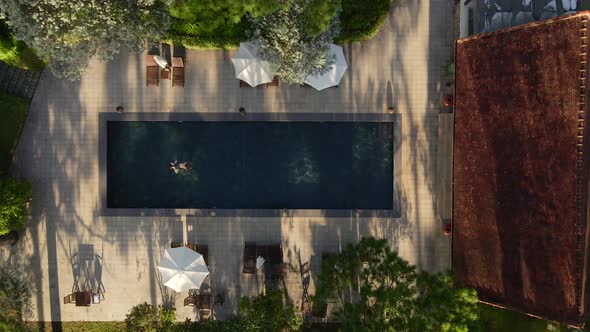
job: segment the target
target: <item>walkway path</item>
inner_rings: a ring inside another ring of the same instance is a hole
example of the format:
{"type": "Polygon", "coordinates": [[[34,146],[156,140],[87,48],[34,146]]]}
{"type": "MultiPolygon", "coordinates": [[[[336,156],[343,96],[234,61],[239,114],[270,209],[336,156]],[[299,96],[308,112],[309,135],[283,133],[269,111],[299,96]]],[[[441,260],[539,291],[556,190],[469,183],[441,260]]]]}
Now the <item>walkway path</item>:
{"type": "Polygon", "coordinates": [[[449,239],[441,235],[435,207],[437,120],[446,67],[453,54],[452,35],[452,2],[447,0],[397,0],[381,32],[369,42],[343,46],[349,68],[339,88],[317,91],[296,86],[282,86],[278,88],[240,89],[230,60],[234,51],[188,51],[186,59],[187,80],[184,88],[172,88],[166,81],[158,87],[146,87],[144,58],[143,54],[125,53],[108,63],[93,62],[81,82],[71,83],[56,79],[49,72],[44,73],[34,97],[23,137],[18,146],[14,171],[30,179],[34,189],[32,218],[19,244],[10,250],[0,248],[0,261],[21,268],[36,288],[33,320],[122,320],[132,306],[145,301],[156,304],[168,299],[176,302],[178,319],[195,316],[193,312],[182,307],[183,293],[175,296],[159,286],[156,265],[165,247],[183,238],[181,217],[105,216],[99,208],[99,152],[100,112],[113,112],[116,105],[124,105],[126,112],[236,112],[239,107],[245,107],[249,113],[262,112],[382,113],[391,104],[400,112],[401,164],[394,167],[401,179],[398,190],[402,211],[400,218],[372,217],[257,218],[187,217],[188,240],[208,243],[212,269],[211,282],[213,289],[225,289],[228,293],[227,305],[217,310],[220,318],[232,313],[240,295],[254,295],[261,290],[259,280],[241,274],[241,259],[244,241],[279,242],[283,243],[285,259],[291,266],[286,277],[286,286],[293,301],[297,304],[301,296],[301,266],[311,266],[312,282],[308,291],[313,294],[313,277],[323,251],[337,251],[347,244],[369,235],[386,238],[401,255],[422,269],[440,271],[449,267],[450,247],[449,239]],[[63,304],[63,297],[71,291],[81,267],[91,265],[95,280],[90,284],[103,284],[106,298],[101,304],[83,308],[63,304]]]}
{"type": "Polygon", "coordinates": [[[11,66],[1,61],[0,62],[0,90],[5,91],[11,94],[31,99],[32,98],[41,75],[41,72],[26,70],[11,66]]]}

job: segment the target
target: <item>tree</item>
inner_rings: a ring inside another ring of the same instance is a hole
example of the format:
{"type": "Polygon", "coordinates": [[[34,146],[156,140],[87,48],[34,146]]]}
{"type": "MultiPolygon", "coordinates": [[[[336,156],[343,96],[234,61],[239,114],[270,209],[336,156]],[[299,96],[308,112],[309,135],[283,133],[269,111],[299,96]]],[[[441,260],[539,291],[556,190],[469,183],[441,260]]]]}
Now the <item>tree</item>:
{"type": "Polygon", "coordinates": [[[26,330],[22,321],[31,314],[31,301],[32,291],[27,282],[15,271],[4,268],[0,270],[0,331],[19,331],[26,330]]]}
{"type": "Polygon", "coordinates": [[[315,34],[308,33],[306,28],[308,24],[307,20],[311,15],[304,10],[310,6],[316,4],[316,0],[304,0],[300,1],[292,1],[288,6],[273,13],[253,20],[252,40],[260,45],[259,57],[271,63],[276,73],[287,83],[299,84],[303,83],[305,77],[311,74],[323,74],[334,64],[335,60],[334,56],[330,54],[330,44],[338,33],[338,24],[337,15],[330,19],[329,28],[320,33],[315,33],[322,29],[323,24],[314,25],[311,29],[315,34]]]}
{"type": "Polygon", "coordinates": [[[19,181],[13,178],[2,180],[0,180],[0,235],[8,234],[10,231],[20,229],[24,224],[27,214],[26,204],[30,199],[32,193],[30,183],[23,181],[19,181]]]}
{"type": "Polygon", "coordinates": [[[456,287],[451,273],[429,275],[425,272],[417,274],[415,268],[390,249],[385,240],[378,240],[371,238],[364,238],[355,246],[349,245],[345,251],[338,255],[331,255],[324,259],[318,279],[316,295],[313,300],[316,304],[332,299],[340,304],[335,313],[341,324],[343,330],[388,331],[470,331],[478,327],[477,321],[478,317],[477,296],[475,290],[456,287]]]}
{"type": "Polygon", "coordinates": [[[134,306],[126,316],[125,322],[127,331],[132,332],[152,332],[167,331],[171,330],[175,323],[175,313],[174,309],[161,306],[155,306],[144,302],[144,303],[134,306]]]}
{"type": "Polygon", "coordinates": [[[283,303],[284,293],[281,289],[271,289],[265,294],[261,294],[252,300],[247,297],[242,297],[240,301],[240,309],[238,317],[243,331],[298,331],[302,324],[302,319],[295,309],[293,305],[286,305],[283,303]]]}
{"type": "Polygon", "coordinates": [[[280,8],[281,4],[281,0],[176,0],[171,5],[169,9],[171,16],[180,19],[193,22],[198,26],[198,30],[205,33],[213,31],[222,26],[227,25],[238,24],[246,14],[254,18],[270,14],[280,8]]]}
{"type": "Polygon", "coordinates": [[[48,61],[48,65],[57,76],[72,79],[78,79],[85,69],[90,58],[96,55],[101,60],[109,60],[124,47],[140,50],[145,46],[146,40],[159,38],[167,28],[169,23],[166,5],[163,0],[103,0],[99,1],[87,0],[74,1],[66,0],[0,0],[0,9],[7,18],[16,38],[23,41],[35,49],[40,57],[48,61]]]}

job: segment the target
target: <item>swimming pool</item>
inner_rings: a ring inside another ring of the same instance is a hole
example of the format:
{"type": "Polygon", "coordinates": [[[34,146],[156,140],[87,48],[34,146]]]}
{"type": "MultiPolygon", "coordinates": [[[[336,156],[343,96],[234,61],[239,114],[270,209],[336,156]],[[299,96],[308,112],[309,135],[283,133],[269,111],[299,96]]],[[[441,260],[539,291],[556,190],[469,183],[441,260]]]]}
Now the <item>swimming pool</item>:
{"type": "Polygon", "coordinates": [[[108,121],[106,127],[107,137],[106,150],[107,208],[186,209],[368,209],[389,210],[393,209],[393,122],[303,122],[251,121],[108,121]],[[170,168],[170,162],[190,162],[192,167],[189,171],[181,170],[177,173],[170,168]]]}

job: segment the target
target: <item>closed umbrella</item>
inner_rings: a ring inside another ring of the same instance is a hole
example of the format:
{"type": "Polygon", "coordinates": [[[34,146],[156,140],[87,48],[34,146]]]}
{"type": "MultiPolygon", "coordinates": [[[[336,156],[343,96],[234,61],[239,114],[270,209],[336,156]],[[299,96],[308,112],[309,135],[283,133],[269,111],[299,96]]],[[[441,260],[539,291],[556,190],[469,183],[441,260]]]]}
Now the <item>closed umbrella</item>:
{"type": "Polygon", "coordinates": [[[342,78],[344,74],[347,69],[347,64],[344,56],[342,47],[334,44],[330,44],[330,54],[335,57],[335,62],[329,70],[325,73],[321,75],[309,75],[305,78],[304,82],[309,85],[320,91],[329,87],[335,86],[339,85],[342,78]]]}
{"type": "Polygon", "coordinates": [[[167,248],[158,266],[163,284],[177,292],[180,292],[191,289],[199,289],[203,281],[209,274],[209,272],[202,255],[186,247],[179,247],[175,248],[167,248]]]}
{"type": "Polygon", "coordinates": [[[257,57],[258,48],[259,48],[257,44],[252,42],[242,42],[236,54],[232,59],[234,65],[237,78],[247,83],[253,87],[262,84],[271,82],[273,79],[275,74],[269,62],[262,60],[257,57]]]}

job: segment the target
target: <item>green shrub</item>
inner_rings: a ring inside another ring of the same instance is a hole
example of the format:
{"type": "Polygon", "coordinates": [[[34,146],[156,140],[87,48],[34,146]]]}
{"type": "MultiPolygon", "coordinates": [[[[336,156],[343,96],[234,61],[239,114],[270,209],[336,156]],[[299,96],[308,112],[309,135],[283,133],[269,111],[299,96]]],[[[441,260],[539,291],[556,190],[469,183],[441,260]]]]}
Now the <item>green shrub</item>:
{"type": "Polygon", "coordinates": [[[277,289],[270,289],[265,294],[261,294],[251,300],[247,297],[240,298],[240,308],[238,318],[241,322],[241,331],[295,331],[299,330],[303,323],[302,318],[297,312],[294,306],[283,304],[285,294],[283,290],[277,289]]]}
{"type": "Polygon", "coordinates": [[[337,40],[340,43],[365,41],[373,38],[380,29],[388,13],[393,0],[342,0],[342,11],[340,14],[340,20],[341,32],[337,40]]]}
{"type": "Polygon", "coordinates": [[[23,181],[18,181],[14,178],[11,178],[0,181],[0,235],[6,234],[13,230],[21,229],[24,224],[27,214],[26,204],[30,199],[32,193],[30,183],[23,181]]]}
{"type": "Polygon", "coordinates": [[[24,331],[25,327],[22,320],[26,318],[31,314],[31,299],[32,293],[31,288],[28,283],[24,280],[20,274],[13,270],[2,268],[0,271],[0,331],[24,331]]]}
{"type": "Polygon", "coordinates": [[[169,331],[173,330],[175,323],[175,312],[173,308],[167,308],[160,306],[155,306],[144,302],[144,303],[134,306],[126,316],[125,323],[127,332],[152,332],[169,331]]]}

